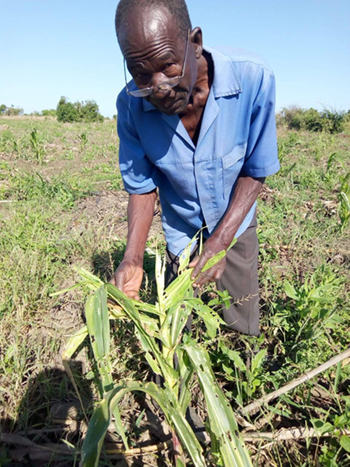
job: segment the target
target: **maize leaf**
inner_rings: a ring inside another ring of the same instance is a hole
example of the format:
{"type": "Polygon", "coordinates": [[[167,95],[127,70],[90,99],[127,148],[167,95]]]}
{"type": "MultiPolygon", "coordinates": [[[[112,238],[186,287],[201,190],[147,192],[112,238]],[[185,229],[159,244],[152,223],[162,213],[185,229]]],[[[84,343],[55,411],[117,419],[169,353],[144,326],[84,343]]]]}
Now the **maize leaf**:
{"type": "Polygon", "coordinates": [[[191,394],[189,388],[189,384],[193,374],[193,367],[190,362],[189,358],[186,352],[184,352],[181,348],[177,348],[176,353],[178,360],[178,367],[180,375],[181,384],[180,387],[179,399],[179,403],[183,412],[186,413],[186,410],[190,403],[191,399],[191,394]]]}
{"type": "Polygon", "coordinates": [[[97,467],[104,439],[114,411],[118,403],[125,394],[132,391],[141,391],[150,395],[159,405],[163,411],[169,423],[173,425],[181,442],[188,452],[193,462],[195,467],[205,467],[206,465],[202,453],[202,449],[194,434],[185,418],[177,401],[171,390],[158,388],[154,383],[149,383],[129,382],[115,388],[106,394],[100,405],[95,411],[90,422],[87,433],[82,446],[82,456],[81,467],[97,467]]]}
{"type": "Polygon", "coordinates": [[[186,325],[188,318],[191,313],[191,307],[185,302],[177,305],[175,313],[174,312],[171,328],[171,335],[172,347],[175,348],[179,343],[182,337],[182,333],[186,325]]]}
{"type": "Polygon", "coordinates": [[[113,387],[113,382],[111,373],[112,371],[111,365],[108,357],[110,348],[110,334],[109,317],[107,305],[107,295],[105,287],[101,287],[88,298],[85,309],[88,330],[92,348],[97,364],[102,384],[102,391],[105,392],[109,390],[113,387]]]}
{"type": "Polygon", "coordinates": [[[165,312],[167,310],[171,307],[175,307],[179,303],[182,301],[186,293],[193,282],[190,277],[192,269],[187,269],[172,282],[166,289],[164,293],[164,307],[163,311],[165,312]]]}
{"type": "MultiPolygon", "coordinates": [[[[88,330],[92,348],[97,365],[101,380],[102,388],[102,395],[113,388],[112,367],[109,359],[110,345],[110,334],[109,317],[107,305],[107,293],[105,287],[100,287],[88,298],[85,310],[88,330]]],[[[116,407],[113,412],[115,420],[114,422],[117,430],[120,434],[126,447],[128,446],[127,439],[122,425],[118,407],[116,407]]]]}
{"type": "Polygon", "coordinates": [[[216,438],[225,467],[247,467],[252,466],[249,454],[239,433],[238,428],[233,411],[229,403],[221,389],[218,385],[212,370],[210,360],[207,352],[194,341],[188,343],[183,345],[184,350],[187,352],[197,373],[202,391],[205,397],[209,420],[211,435],[216,438]]]}
{"type": "Polygon", "coordinates": [[[73,355],[84,341],[88,335],[88,331],[87,326],[83,326],[82,328],[78,330],[75,334],[70,337],[65,347],[65,349],[62,355],[63,360],[67,360],[71,359],[73,355]]]}
{"type": "Polygon", "coordinates": [[[157,251],[156,258],[156,267],[155,272],[157,289],[158,303],[158,312],[164,316],[163,309],[163,301],[164,287],[165,265],[165,259],[162,260],[161,256],[157,251]]]}
{"type": "Polygon", "coordinates": [[[221,317],[213,309],[206,305],[200,299],[192,298],[194,299],[187,300],[198,316],[202,318],[204,322],[207,329],[208,334],[210,338],[214,338],[221,324],[225,324],[221,317]]]}
{"type": "Polygon", "coordinates": [[[234,238],[228,248],[219,252],[214,256],[208,260],[204,267],[202,268],[202,272],[203,272],[209,269],[215,265],[219,262],[225,257],[228,250],[230,250],[237,241],[237,240],[238,239],[234,238]]]}
{"type": "Polygon", "coordinates": [[[176,372],[165,361],[159,351],[158,345],[156,343],[154,338],[149,335],[142,322],[138,311],[135,307],[132,300],[130,299],[117,288],[111,284],[107,284],[105,285],[108,295],[112,296],[115,301],[122,307],[127,315],[133,322],[140,336],[142,336],[141,342],[145,352],[150,352],[156,361],[165,378],[169,377],[173,381],[177,379],[176,372]]]}
{"type": "MultiPolygon", "coordinates": [[[[190,261],[191,255],[194,250],[193,245],[198,243],[198,235],[200,232],[200,244],[202,244],[202,236],[201,229],[192,239],[188,245],[187,245],[182,253],[179,258],[179,265],[178,274],[181,274],[187,267],[190,261]]],[[[201,247],[200,250],[201,252],[201,247]]]]}

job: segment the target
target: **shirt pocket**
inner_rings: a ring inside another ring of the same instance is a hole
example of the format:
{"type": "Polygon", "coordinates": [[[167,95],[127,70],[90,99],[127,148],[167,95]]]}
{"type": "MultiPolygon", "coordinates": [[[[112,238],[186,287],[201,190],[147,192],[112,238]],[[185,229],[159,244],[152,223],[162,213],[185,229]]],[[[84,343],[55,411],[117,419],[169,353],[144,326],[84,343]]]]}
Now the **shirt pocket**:
{"type": "Polygon", "coordinates": [[[229,153],[222,157],[222,169],[223,191],[223,198],[225,199],[230,196],[233,187],[241,171],[244,162],[244,158],[246,153],[246,144],[238,145],[229,153]]]}

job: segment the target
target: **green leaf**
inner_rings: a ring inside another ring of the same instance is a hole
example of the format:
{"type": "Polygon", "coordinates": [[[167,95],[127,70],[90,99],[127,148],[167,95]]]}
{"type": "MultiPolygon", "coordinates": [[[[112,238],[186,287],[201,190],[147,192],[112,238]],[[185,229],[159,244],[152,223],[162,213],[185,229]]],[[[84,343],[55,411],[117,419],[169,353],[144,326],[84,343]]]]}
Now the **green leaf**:
{"type": "Polygon", "coordinates": [[[157,250],[156,257],[156,267],[155,271],[157,290],[158,300],[160,309],[164,308],[163,307],[163,300],[164,288],[165,266],[165,258],[162,260],[161,256],[157,250]]]}
{"type": "Polygon", "coordinates": [[[231,406],[218,384],[212,371],[209,357],[206,351],[194,340],[183,346],[184,350],[188,353],[199,379],[200,385],[205,398],[209,419],[211,434],[215,437],[220,448],[220,452],[226,467],[247,467],[252,466],[249,454],[239,433],[237,423],[231,406]]]}
{"type": "Polygon", "coordinates": [[[186,352],[184,352],[179,346],[176,353],[178,358],[178,367],[180,374],[181,385],[180,386],[179,402],[181,406],[183,413],[186,413],[187,407],[189,406],[191,399],[191,393],[189,389],[189,384],[193,374],[193,368],[186,352]]]}
{"type": "Polygon", "coordinates": [[[227,249],[226,252],[230,250],[235,244],[237,242],[237,238],[235,237],[234,237],[231,243],[227,249]]]}
{"type": "Polygon", "coordinates": [[[113,382],[111,374],[111,364],[109,359],[110,341],[109,315],[107,305],[107,295],[105,287],[102,286],[92,295],[88,298],[85,309],[88,330],[92,348],[97,364],[98,369],[101,379],[103,392],[110,390],[113,386],[113,382]]]}
{"type": "Polygon", "coordinates": [[[202,268],[202,272],[203,272],[211,268],[223,259],[226,255],[227,251],[233,247],[233,245],[238,241],[236,240],[238,239],[234,238],[231,243],[227,249],[228,250],[223,250],[219,252],[214,256],[208,260],[204,267],[202,268]]]}
{"type": "Polygon", "coordinates": [[[202,273],[203,272],[211,268],[221,261],[225,256],[226,254],[226,250],[223,250],[219,252],[214,256],[207,261],[205,265],[202,269],[202,273]]]}
{"type": "Polygon", "coordinates": [[[221,317],[211,308],[203,303],[201,299],[192,299],[186,300],[187,303],[190,303],[197,315],[202,318],[204,322],[207,329],[208,334],[210,338],[214,338],[216,336],[217,332],[220,327],[220,324],[225,324],[221,317]]]}
{"type": "Polygon", "coordinates": [[[87,326],[84,326],[72,336],[69,339],[67,343],[64,351],[62,357],[63,360],[67,360],[71,359],[73,355],[84,341],[88,335],[88,331],[87,326]]]}
{"type": "Polygon", "coordinates": [[[107,393],[94,413],[90,422],[82,448],[82,456],[81,467],[97,467],[104,439],[112,416],[119,402],[126,393],[133,391],[141,391],[150,395],[159,405],[163,411],[167,419],[175,428],[178,436],[183,446],[185,447],[191,458],[195,467],[206,467],[202,452],[202,448],[183,414],[180,406],[174,395],[170,389],[162,389],[158,387],[153,383],[148,383],[130,382],[119,386],[107,393]]]}
{"type": "Polygon", "coordinates": [[[254,374],[256,370],[260,368],[263,362],[267,352],[267,349],[263,349],[259,351],[253,359],[252,362],[252,368],[251,370],[253,374],[254,374]]]}
{"type": "Polygon", "coordinates": [[[190,261],[191,255],[194,250],[193,245],[197,243],[198,239],[198,235],[200,234],[200,240],[202,243],[202,228],[191,240],[189,244],[186,247],[180,256],[180,261],[178,272],[180,274],[186,269],[190,261]]]}
{"type": "Polygon", "coordinates": [[[288,297],[293,299],[296,300],[298,299],[298,296],[293,286],[286,280],[285,279],[284,286],[285,292],[288,297]]]}
{"type": "Polygon", "coordinates": [[[82,454],[81,463],[81,467],[97,467],[104,439],[110,423],[112,414],[116,404],[113,404],[113,396],[125,388],[120,386],[105,394],[105,398],[101,401],[100,406],[96,408],[89,424],[87,432],[83,442],[81,454],[82,454]]]}
{"type": "Polygon", "coordinates": [[[345,450],[350,453],[350,437],[346,435],[342,435],[340,439],[340,444],[344,450],[345,450]]]}
{"type": "Polygon", "coordinates": [[[170,335],[171,333],[171,342],[172,348],[175,348],[181,340],[183,331],[186,325],[189,316],[191,312],[191,309],[185,301],[180,304],[178,304],[174,312],[172,321],[170,335]]]}
{"type": "Polygon", "coordinates": [[[221,340],[219,345],[220,349],[223,353],[225,355],[230,359],[241,372],[245,374],[247,371],[246,365],[245,364],[237,351],[230,350],[221,340]]]}
{"type": "Polygon", "coordinates": [[[130,299],[116,287],[109,283],[105,285],[107,291],[113,298],[124,310],[128,318],[132,320],[139,334],[142,346],[145,352],[150,352],[152,356],[156,361],[164,377],[168,376],[170,379],[174,379],[176,372],[170,367],[166,363],[160,352],[159,348],[155,340],[149,333],[147,329],[142,322],[140,314],[134,305],[134,301],[130,299]]]}
{"type": "Polygon", "coordinates": [[[176,307],[178,303],[182,302],[184,297],[186,296],[190,286],[193,282],[190,277],[191,275],[192,269],[187,269],[174,280],[166,289],[164,295],[164,312],[170,308],[176,307]]]}
{"type": "Polygon", "coordinates": [[[323,420],[319,419],[311,419],[311,421],[315,429],[319,434],[330,433],[333,431],[334,431],[334,426],[328,422],[324,422],[323,420]]]}

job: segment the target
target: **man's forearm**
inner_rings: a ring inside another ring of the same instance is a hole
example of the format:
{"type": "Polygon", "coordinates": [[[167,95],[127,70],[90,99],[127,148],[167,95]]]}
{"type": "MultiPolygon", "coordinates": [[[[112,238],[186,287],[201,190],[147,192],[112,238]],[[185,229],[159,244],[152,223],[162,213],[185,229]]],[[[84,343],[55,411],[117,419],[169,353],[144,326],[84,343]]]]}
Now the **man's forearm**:
{"type": "Polygon", "coordinates": [[[225,249],[230,245],[237,231],[257,198],[261,188],[264,182],[265,178],[242,177],[244,176],[238,178],[233,196],[233,197],[225,214],[218,227],[213,235],[219,239],[225,249]]]}
{"type": "Polygon", "coordinates": [[[140,264],[143,263],[144,252],[147,238],[154,214],[154,209],[156,198],[156,190],[152,191],[152,192],[140,195],[130,195],[127,212],[128,218],[128,231],[127,244],[124,258],[140,264]]]}

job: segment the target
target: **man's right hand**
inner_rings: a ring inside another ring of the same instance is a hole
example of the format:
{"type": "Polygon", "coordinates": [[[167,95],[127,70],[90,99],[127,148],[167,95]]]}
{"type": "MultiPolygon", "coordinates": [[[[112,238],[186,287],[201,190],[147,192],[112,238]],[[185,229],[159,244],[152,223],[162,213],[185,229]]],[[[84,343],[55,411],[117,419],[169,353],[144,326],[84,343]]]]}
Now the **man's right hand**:
{"type": "Polygon", "coordinates": [[[110,282],[117,287],[126,295],[130,298],[137,300],[140,300],[139,293],[142,281],[143,275],[143,267],[132,262],[124,259],[114,273],[112,278],[110,282]]]}

